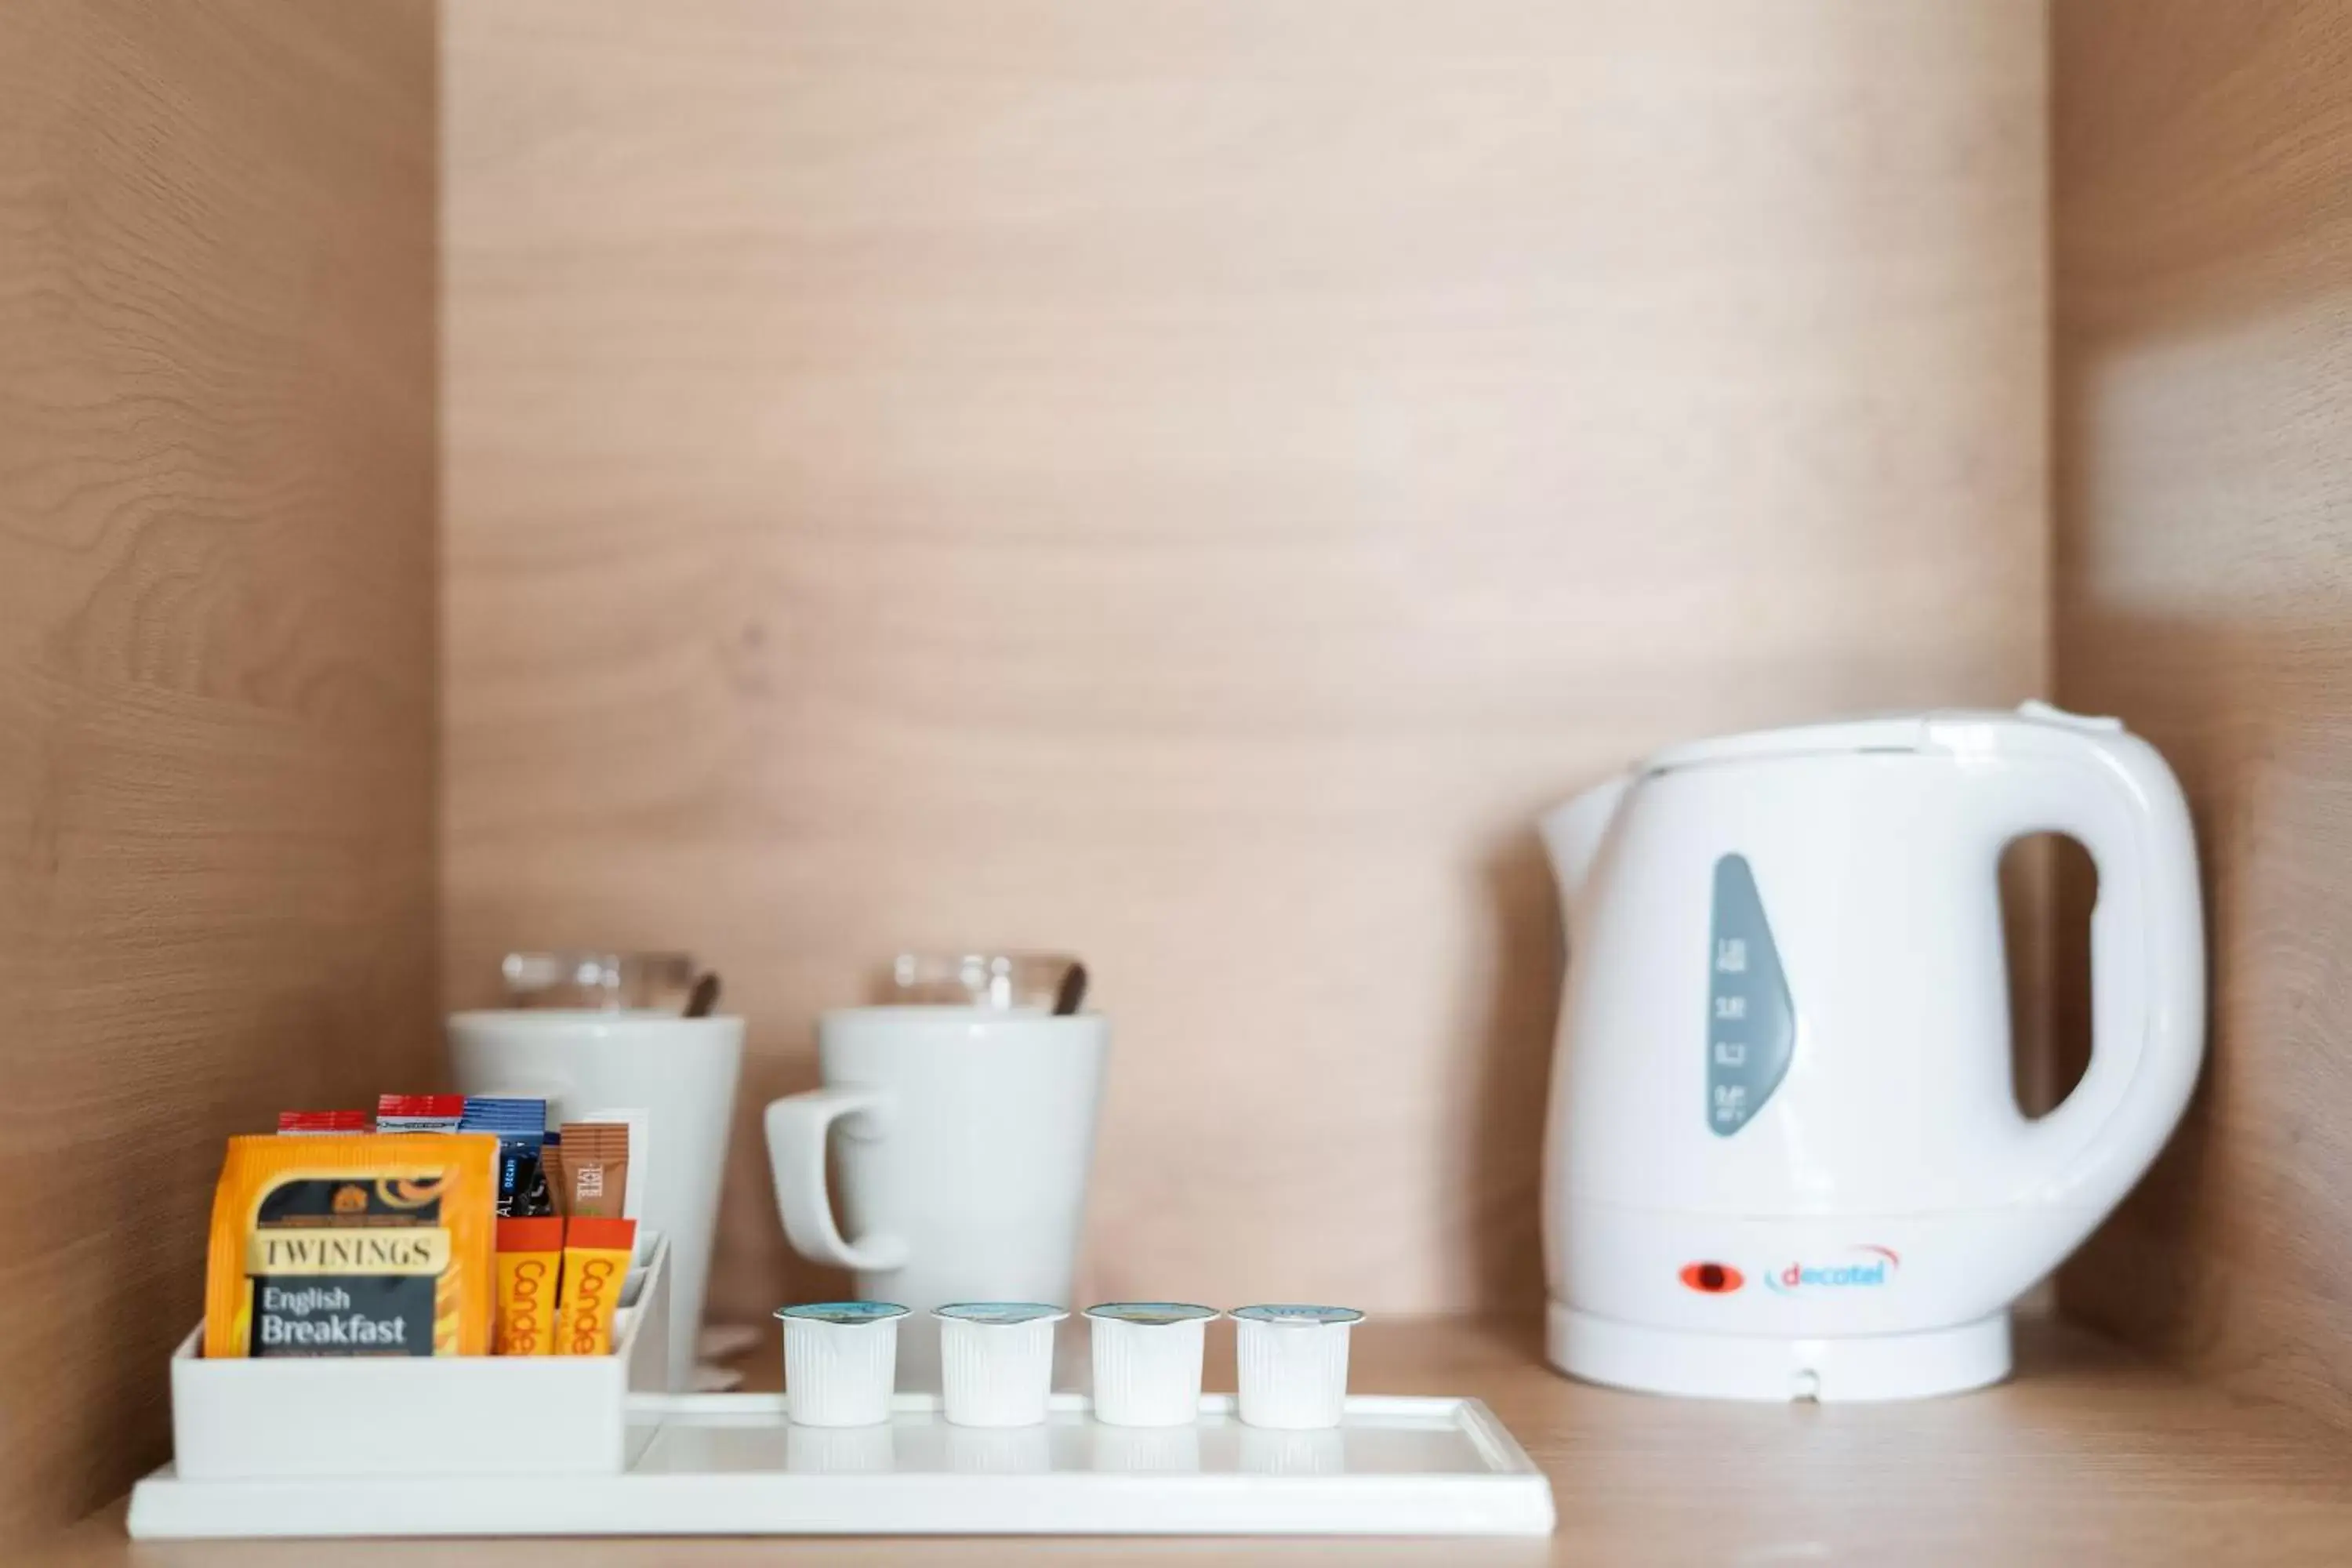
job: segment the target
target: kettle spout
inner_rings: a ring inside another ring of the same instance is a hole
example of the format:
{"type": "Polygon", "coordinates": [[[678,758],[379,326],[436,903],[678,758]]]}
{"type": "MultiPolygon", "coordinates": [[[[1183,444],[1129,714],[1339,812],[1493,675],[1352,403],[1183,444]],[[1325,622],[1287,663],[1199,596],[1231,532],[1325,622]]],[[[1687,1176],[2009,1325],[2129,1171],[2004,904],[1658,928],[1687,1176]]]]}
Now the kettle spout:
{"type": "Polygon", "coordinates": [[[1538,824],[1559,888],[1566,927],[1573,939],[1576,914],[1589,874],[1610,826],[1635,775],[1630,770],[1598,784],[1546,814],[1538,824]]]}

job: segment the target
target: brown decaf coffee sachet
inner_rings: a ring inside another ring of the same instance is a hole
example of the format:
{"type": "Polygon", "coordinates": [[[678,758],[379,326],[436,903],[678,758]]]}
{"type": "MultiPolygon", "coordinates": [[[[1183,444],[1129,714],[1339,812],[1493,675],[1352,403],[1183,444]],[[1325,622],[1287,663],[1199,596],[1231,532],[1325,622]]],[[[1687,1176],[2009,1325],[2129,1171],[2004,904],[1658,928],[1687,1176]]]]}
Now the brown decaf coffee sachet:
{"type": "Polygon", "coordinates": [[[630,1160],[629,1130],[626,1123],[569,1122],[562,1125],[558,1147],[562,1179],[558,1205],[567,1218],[624,1216],[630,1160]]]}

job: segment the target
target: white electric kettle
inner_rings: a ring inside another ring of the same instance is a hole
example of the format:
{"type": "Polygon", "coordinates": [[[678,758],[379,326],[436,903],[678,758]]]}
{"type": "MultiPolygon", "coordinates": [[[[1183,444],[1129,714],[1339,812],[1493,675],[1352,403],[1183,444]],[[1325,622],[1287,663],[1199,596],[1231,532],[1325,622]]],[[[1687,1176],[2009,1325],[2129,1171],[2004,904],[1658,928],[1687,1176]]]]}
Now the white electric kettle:
{"type": "Polygon", "coordinates": [[[1551,1098],[1545,1193],[1549,1359],[1571,1375],[1643,1391],[1752,1399],[1885,1399],[1949,1392],[1996,1382],[2010,1369],[2009,1306],[2078,1246],[2147,1170],[2185,1109],[2203,1050],[2203,945],[2194,838],[2179,784],[2157,752],[2119,725],[2030,702],[2015,713],[1950,710],[1743,734],[1674,748],[1559,807],[1541,824],[1568,911],[1570,961],[1551,1098]],[[2040,830],[2074,837],[2096,862],[2100,893],[2092,923],[2093,1052],[2084,1077],[2060,1107],[2031,1121],[2015,1105],[1997,867],[2007,843],[2040,830]]]}

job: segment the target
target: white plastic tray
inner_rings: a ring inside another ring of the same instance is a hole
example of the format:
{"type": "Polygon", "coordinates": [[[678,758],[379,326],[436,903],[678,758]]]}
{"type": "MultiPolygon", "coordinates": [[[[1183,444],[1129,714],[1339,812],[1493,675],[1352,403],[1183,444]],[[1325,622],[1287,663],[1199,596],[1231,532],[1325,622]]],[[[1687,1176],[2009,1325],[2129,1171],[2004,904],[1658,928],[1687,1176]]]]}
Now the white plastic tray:
{"type": "Polygon", "coordinates": [[[1026,1429],[971,1429],[945,1423],[937,1395],[900,1394],[887,1426],[825,1430],[789,1426],[782,1394],[642,1395],[631,1401],[626,1473],[603,1477],[520,1476],[184,1481],[167,1466],[136,1486],[128,1518],[133,1538],[829,1534],[1544,1535],[1555,1514],[1549,1481],[1481,1402],[1456,1398],[1350,1397],[1341,1427],[1324,1432],[1269,1432],[1240,1424],[1231,1396],[1204,1396],[1197,1423],[1172,1429],[1123,1429],[1095,1423],[1083,1395],[1055,1395],[1047,1422],[1026,1429]]]}

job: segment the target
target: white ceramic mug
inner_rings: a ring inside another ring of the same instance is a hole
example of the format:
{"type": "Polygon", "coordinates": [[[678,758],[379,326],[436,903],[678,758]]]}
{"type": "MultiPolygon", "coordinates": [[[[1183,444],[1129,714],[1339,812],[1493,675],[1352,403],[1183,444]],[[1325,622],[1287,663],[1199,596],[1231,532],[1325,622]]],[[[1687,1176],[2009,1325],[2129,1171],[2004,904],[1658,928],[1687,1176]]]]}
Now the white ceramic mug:
{"type": "Polygon", "coordinates": [[[807,1258],[854,1271],[858,1295],[914,1309],[901,1352],[901,1384],[917,1387],[937,1382],[937,1332],[929,1310],[955,1301],[1068,1302],[1092,1151],[1109,1026],[1104,1017],[942,1006],[841,1008],[822,1016],[818,1039],[824,1088],[770,1103],[764,1119],[780,1211],[790,1243],[807,1258]],[[827,1190],[827,1134],[837,1131],[838,1194],[827,1190]],[[849,1235],[835,1223],[835,1196],[849,1235]]]}
{"type": "Polygon", "coordinates": [[[649,1120],[643,1150],[632,1148],[630,1184],[643,1193],[637,1211],[641,1226],[668,1236],[671,1251],[671,1299],[667,1373],[671,1389],[686,1388],[692,1375],[743,1038],[743,1021],[736,1017],[682,1018],[676,1014],[524,1009],[457,1013],[447,1021],[457,1086],[464,1093],[516,1093],[548,1099],[551,1124],[614,1108],[643,1109],[649,1120]]]}

